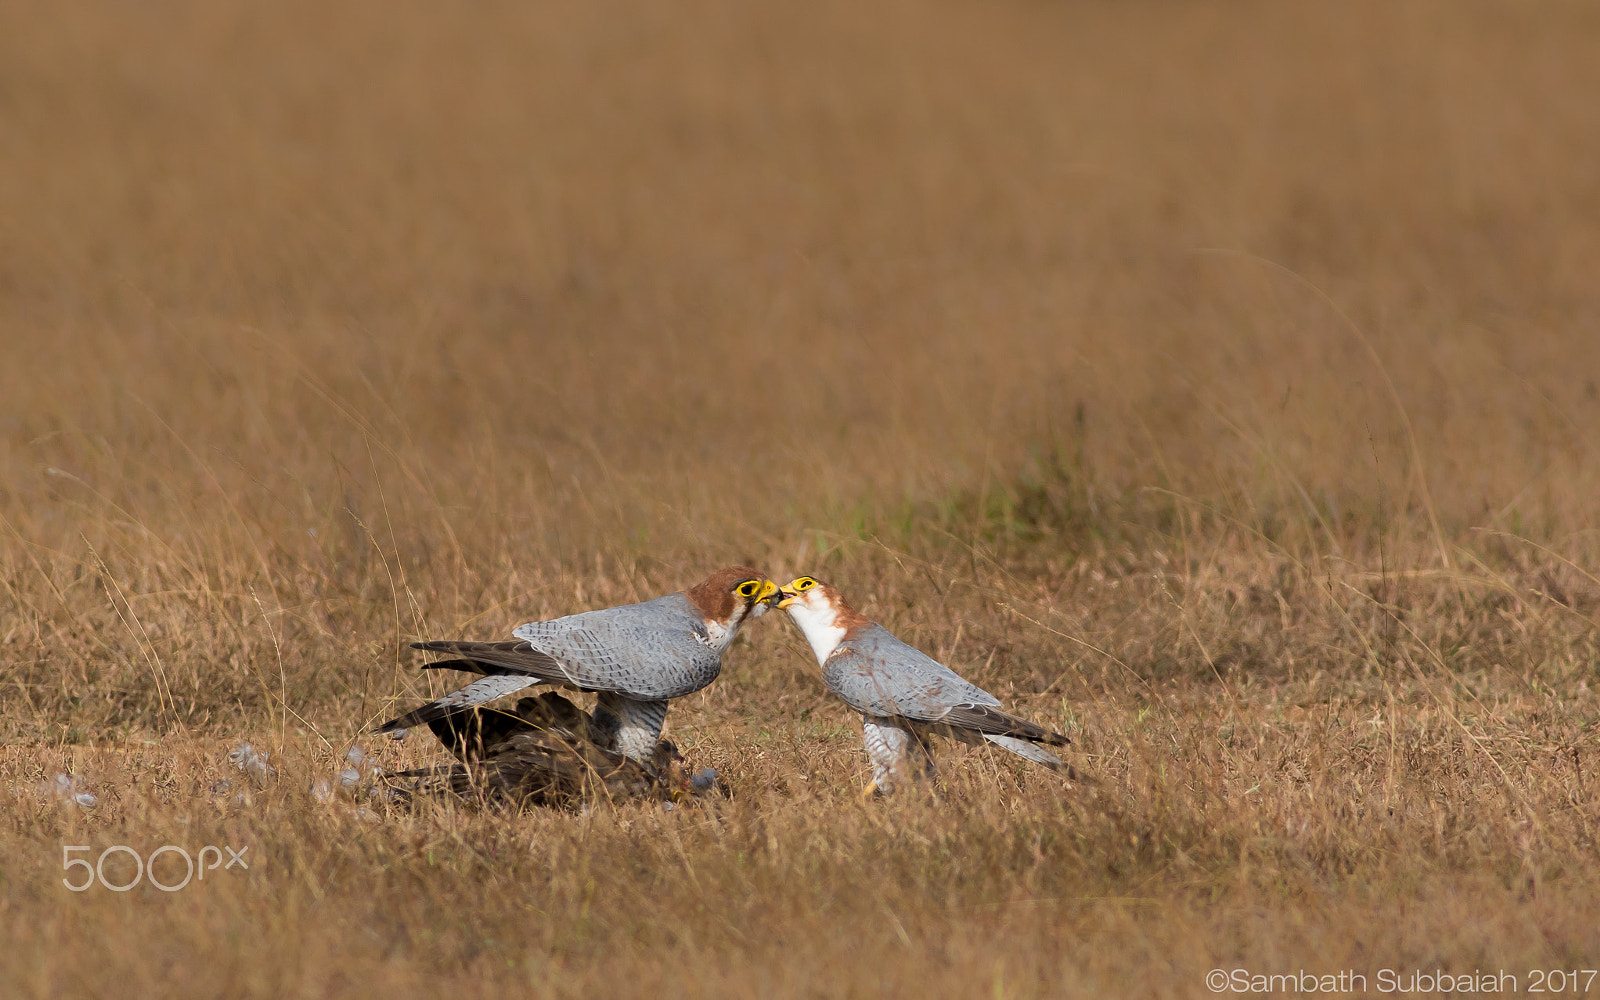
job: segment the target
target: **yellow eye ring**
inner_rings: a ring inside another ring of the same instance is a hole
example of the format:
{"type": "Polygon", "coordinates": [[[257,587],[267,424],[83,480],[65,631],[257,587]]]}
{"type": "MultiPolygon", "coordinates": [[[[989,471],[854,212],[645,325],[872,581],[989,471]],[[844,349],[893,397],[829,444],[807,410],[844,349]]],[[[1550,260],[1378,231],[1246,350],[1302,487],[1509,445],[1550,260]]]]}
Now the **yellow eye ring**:
{"type": "Polygon", "coordinates": [[[750,597],[755,595],[759,587],[759,582],[755,581],[748,581],[737,587],[737,593],[741,596],[746,597],[750,597]]]}

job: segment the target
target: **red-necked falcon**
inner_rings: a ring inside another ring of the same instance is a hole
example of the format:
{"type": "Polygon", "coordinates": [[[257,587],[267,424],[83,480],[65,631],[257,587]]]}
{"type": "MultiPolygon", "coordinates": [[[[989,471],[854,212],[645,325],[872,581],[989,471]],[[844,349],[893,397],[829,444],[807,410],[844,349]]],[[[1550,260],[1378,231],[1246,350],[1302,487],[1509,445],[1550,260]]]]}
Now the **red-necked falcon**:
{"type": "Polygon", "coordinates": [[[722,654],[744,624],[765,611],[778,586],[756,570],[740,565],[720,570],[690,589],[644,602],[586,612],[549,621],[525,623],[512,630],[516,640],[495,642],[433,641],[412,643],[413,648],[452,655],[456,658],[427,664],[426,668],[451,668],[485,675],[467,686],[378,727],[377,732],[394,732],[442,719],[533,685],[547,684],[598,693],[593,718],[603,747],[645,763],[655,754],[669,701],[707,687],[720,673],[722,654]]]}
{"type": "Polygon", "coordinates": [[[916,773],[931,775],[933,767],[927,739],[936,734],[973,744],[986,741],[1033,762],[1058,769],[1063,762],[1038,744],[1068,745],[1067,737],[1001,711],[996,698],[895,636],[851,607],[834,588],[804,575],[779,589],[769,601],[786,611],[807,638],[819,662],[826,688],[862,714],[864,743],[875,774],[868,790],[887,793],[916,773]]]}

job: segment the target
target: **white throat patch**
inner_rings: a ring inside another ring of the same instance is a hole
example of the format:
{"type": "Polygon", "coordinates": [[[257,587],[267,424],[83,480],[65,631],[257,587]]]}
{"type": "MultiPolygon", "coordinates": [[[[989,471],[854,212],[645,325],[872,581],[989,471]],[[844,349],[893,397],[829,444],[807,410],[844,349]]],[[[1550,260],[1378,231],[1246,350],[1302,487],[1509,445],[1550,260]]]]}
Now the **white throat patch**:
{"type": "Polygon", "coordinates": [[[723,651],[731,641],[738,629],[729,627],[723,623],[707,619],[704,623],[706,631],[706,637],[705,644],[719,652],[723,651]]]}
{"type": "Polygon", "coordinates": [[[820,665],[825,664],[826,660],[843,640],[846,634],[846,628],[835,624],[836,612],[832,606],[824,601],[821,607],[812,607],[808,602],[797,600],[786,608],[792,620],[799,626],[811,645],[820,665]]]}

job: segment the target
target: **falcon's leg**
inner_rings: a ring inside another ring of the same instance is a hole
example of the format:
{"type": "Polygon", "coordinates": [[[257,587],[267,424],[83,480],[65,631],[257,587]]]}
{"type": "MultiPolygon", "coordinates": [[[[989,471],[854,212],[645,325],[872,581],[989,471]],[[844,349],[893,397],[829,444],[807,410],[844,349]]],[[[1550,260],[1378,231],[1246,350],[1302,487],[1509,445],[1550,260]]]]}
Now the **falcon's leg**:
{"type": "Polygon", "coordinates": [[[931,777],[934,772],[933,760],[926,740],[897,721],[885,718],[863,715],[863,737],[865,746],[874,769],[873,787],[887,795],[903,782],[908,782],[917,777],[931,777]]]}
{"type": "Polygon", "coordinates": [[[613,692],[602,692],[598,696],[592,719],[591,739],[599,745],[642,763],[648,763],[655,752],[669,703],[665,700],[647,701],[635,700],[613,692]]]}

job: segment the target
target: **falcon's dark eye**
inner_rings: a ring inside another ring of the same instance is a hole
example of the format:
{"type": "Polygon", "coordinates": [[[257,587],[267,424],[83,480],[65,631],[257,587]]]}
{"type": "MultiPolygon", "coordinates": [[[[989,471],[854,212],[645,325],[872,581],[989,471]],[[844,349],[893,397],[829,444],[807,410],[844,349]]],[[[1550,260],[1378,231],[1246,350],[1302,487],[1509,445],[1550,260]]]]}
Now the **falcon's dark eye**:
{"type": "Polygon", "coordinates": [[[816,581],[810,578],[804,578],[796,584],[796,590],[805,590],[810,588],[815,585],[816,581]]]}
{"type": "Polygon", "coordinates": [[[760,584],[756,581],[749,581],[740,585],[737,589],[737,593],[743,597],[753,597],[757,592],[760,584]]]}

